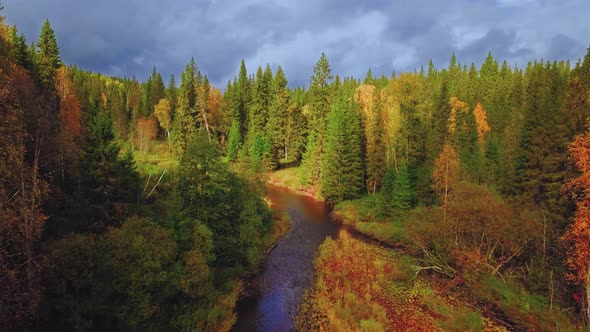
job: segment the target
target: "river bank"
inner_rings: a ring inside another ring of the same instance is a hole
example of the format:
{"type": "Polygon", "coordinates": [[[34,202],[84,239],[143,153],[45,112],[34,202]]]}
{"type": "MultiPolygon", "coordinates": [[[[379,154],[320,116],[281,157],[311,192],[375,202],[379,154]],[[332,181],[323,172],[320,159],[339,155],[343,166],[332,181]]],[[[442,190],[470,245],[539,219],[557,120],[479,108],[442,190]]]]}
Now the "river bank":
{"type": "Polygon", "coordinates": [[[268,196],[273,210],[277,213],[286,213],[291,220],[291,227],[285,236],[279,239],[274,248],[265,259],[258,274],[249,281],[255,290],[241,298],[236,307],[237,321],[232,330],[236,331],[290,331],[294,326],[292,316],[296,312],[306,290],[313,286],[314,276],[314,269],[313,262],[319,247],[326,238],[335,238],[338,233],[339,226],[329,221],[329,213],[324,204],[307,195],[296,194],[288,189],[269,185],[268,190],[268,196]]]}

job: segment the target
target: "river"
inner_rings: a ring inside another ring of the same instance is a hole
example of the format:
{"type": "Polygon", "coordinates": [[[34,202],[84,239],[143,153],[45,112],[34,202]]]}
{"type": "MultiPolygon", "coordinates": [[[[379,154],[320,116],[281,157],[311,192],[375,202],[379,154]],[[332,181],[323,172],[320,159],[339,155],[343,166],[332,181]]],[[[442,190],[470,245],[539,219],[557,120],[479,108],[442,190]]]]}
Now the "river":
{"type": "Polygon", "coordinates": [[[314,275],[313,261],[319,246],[328,236],[334,238],[338,235],[339,226],[329,220],[329,213],[323,203],[316,202],[312,198],[294,193],[286,189],[268,186],[268,194],[274,210],[287,212],[292,222],[291,229],[277,244],[273,251],[267,256],[259,273],[252,281],[255,289],[254,295],[241,300],[237,306],[238,319],[233,331],[288,331],[293,328],[292,313],[294,313],[306,290],[312,286],[314,275]]]}

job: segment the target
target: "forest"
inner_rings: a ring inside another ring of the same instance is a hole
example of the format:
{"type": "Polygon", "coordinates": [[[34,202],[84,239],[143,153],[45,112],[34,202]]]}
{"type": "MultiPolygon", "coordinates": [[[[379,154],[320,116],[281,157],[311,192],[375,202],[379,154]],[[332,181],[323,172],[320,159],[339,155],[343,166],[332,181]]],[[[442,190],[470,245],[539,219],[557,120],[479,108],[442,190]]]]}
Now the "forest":
{"type": "MultiPolygon", "coordinates": [[[[384,291],[358,276],[372,270],[381,288],[402,275],[433,278],[464,295],[465,301],[487,307],[515,330],[546,330],[590,325],[590,107],[590,51],[575,64],[538,59],[520,68],[494,58],[491,51],[480,66],[461,64],[454,54],[446,68],[437,68],[431,63],[413,72],[374,77],[370,69],[363,79],[335,75],[322,52],[307,86],[290,88],[283,68],[259,67],[256,73],[248,73],[243,60],[236,77],[221,88],[213,86],[191,58],[178,80],[173,74],[166,83],[155,67],[146,82],[131,78],[107,76],[62,63],[54,31],[47,20],[37,41],[29,44],[23,35],[0,19],[0,321],[7,330],[230,330],[236,319],[234,308],[243,286],[241,280],[256,272],[270,246],[290,227],[285,217],[272,211],[265,199],[265,184],[271,180],[308,193],[327,203],[344,225],[392,246],[401,246],[412,263],[393,271],[383,254],[342,235],[339,243],[328,239],[315,260],[319,281],[307,295],[297,326],[303,330],[390,330],[397,316],[378,300],[384,291]],[[351,292],[370,288],[369,296],[354,298],[351,292]],[[341,298],[329,299],[337,293],[332,287],[343,287],[341,298]]],[[[446,330],[483,329],[477,325],[443,325],[446,330]]]]}

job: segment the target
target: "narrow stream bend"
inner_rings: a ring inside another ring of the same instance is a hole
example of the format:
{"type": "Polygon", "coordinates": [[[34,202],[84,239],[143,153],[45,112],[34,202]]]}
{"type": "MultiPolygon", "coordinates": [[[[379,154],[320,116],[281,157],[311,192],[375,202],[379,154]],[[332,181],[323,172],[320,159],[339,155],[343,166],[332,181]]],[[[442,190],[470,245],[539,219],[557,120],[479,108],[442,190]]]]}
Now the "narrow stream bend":
{"type": "Polygon", "coordinates": [[[294,193],[280,187],[268,186],[268,193],[274,209],[287,212],[292,222],[291,230],[278,242],[276,247],[267,257],[260,272],[253,280],[256,290],[255,295],[244,299],[238,303],[237,309],[238,319],[233,331],[290,331],[293,327],[292,316],[301,300],[305,290],[312,286],[314,274],[313,262],[319,245],[329,236],[333,238],[337,236],[339,226],[330,221],[328,212],[323,203],[316,202],[312,198],[294,193]]]}

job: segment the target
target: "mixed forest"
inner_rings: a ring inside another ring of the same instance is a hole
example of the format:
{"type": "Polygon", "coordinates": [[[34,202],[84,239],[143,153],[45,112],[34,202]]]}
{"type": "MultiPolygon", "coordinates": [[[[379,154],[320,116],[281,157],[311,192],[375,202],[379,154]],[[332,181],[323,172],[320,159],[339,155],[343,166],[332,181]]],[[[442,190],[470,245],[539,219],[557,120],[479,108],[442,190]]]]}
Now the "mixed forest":
{"type": "Polygon", "coordinates": [[[413,261],[408,271],[389,271],[377,254],[345,236],[341,244],[329,240],[318,255],[318,273],[324,282],[308,294],[301,329],[340,328],[381,330],[394,319],[369,297],[347,295],[369,270],[376,276],[363,285],[376,300],[380,295],[370,283],[376,280],[385,284],[402,274],[435,276],[450,288],[464,288],[467,298],[492,306],[497,315],[520,329],[553,328],[555,320],[576,326],[588,325],[590,314],[590,131],[590,52],[577,63],[537,60],[520,67],[496,60],[490,53],[480,66],[461,64],[454,54],[446,68],[436,68],[432,63],[414,72],[376,77],[369,71],[362,80],[332,74],[327,56],[321,54],[307,87],[290,88],[282,68],[261,67],[249,74],[243,60],[236,78],[221,89],[213,86],[191,58],[179,79],[173,76],[165,81],[155,68],[147,80],[105,76],[62,63],[56,38],[48,21],[43,25],[38,42],[28,43],[23,35],[0,20],[0,323],[9,330],[230,330],[235,320],[234,306],[241,289],[240,279],[257,270],[269,245],[288,227],[284,218],[273,213],[263,198],[269,172],[289,177],[286,181],[326,201],[347,224],[388,244],[402,246],[413,261]],[[337,279],[334,271],[346,270],[348,264],[351,271],[346,282],[337,279]],[[326,301],[337,292],[327,287],[344,287],[342,296],[326,301]],[[492,299],[503,297],[516,303],[504,305],[492,299]]]}

